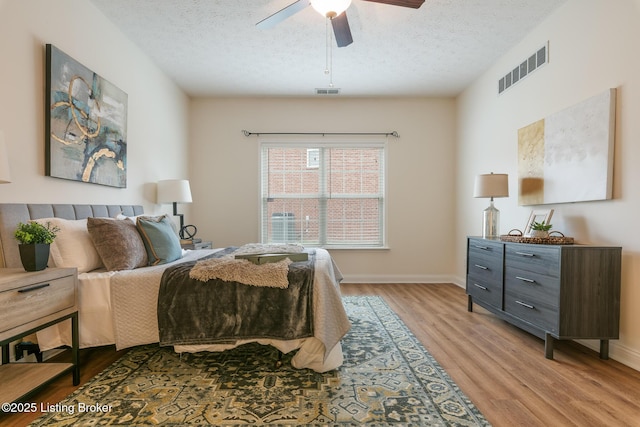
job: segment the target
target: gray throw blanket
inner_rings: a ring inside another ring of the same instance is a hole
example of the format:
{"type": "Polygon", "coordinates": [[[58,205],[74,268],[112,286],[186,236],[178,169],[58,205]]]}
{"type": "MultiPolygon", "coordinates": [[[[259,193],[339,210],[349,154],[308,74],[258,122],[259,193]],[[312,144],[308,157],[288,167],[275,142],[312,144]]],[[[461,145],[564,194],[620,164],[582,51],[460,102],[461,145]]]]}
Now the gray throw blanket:
{"type": "MultiPolygon", "coordinates": [[[[255,339],[259,338],[289,340],[309,337],[313,336],[313,288],[315,251],[310,249],[308,261],[292,263],[289,267],[288,279],[289,285],[288,289],[250,286],[235,282],[227,282],[217,279],[204,282],[189,278],[189,272],[196,262],[186,262],[167,268],[162,275],[158,297],[158,321],[160,345],[186,345],[232,343],[241,339],[255,339]]],[[[232,252],[237,248],[227,248],[212,255],[218,257],[232,252]]]]}

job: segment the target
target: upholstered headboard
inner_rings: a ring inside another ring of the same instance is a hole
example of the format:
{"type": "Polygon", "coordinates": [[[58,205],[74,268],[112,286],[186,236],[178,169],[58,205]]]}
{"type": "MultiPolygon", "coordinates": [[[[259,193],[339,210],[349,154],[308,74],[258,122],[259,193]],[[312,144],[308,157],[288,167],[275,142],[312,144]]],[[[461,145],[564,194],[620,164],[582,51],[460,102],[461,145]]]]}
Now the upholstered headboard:
{"type": "Polygon", "coordinates": [[[19,222],[26,222],[33,219],[50,218],[55,217],[67,219],[82,219],[90,217],[110,217],[114,218],[119,214],[130,216],[139,215],[144,213],[143,207],[139,205],[87,205],[65,204],[14,204],[0,203],[0,267],[18,268],[22,266],[20,259],[17,241],[13,235],[19,222]]]}

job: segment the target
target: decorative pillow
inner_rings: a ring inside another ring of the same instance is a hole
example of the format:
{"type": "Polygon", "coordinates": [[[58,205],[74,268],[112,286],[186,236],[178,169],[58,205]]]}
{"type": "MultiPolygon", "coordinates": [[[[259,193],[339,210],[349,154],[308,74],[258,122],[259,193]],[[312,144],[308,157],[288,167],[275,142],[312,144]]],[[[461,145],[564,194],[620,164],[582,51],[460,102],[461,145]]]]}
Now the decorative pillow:
{"type": "Polygon", "coordinates": [[[158,217],[138,217],[137,222],[137,226],[147,251],[148,260],[151,265],[157,265],[171,262],[182,257],[182,249],[178,238],[172,226],[172,221],[165,215],[158,217]]]}
{"type": "Polygon", "coordinates": [[[87,219],[71,220],[60,218],[43,218],[36,221],[42,224],[50,223],[52,226],[60,228],[54,241],[50,246],[50,259],[55,267],[64,268],[76,267],[79,273],[91,271],[103,267],[103,263],[87,230],[87,219]]]}
{"type": "Polygon", "coordinates": [[[87,223],[87,228],[95,247],[108,271],[123,270],[129,270],[148,265],[147,251],[134,223],[128,219],[119,221],[109,218],[88,218],[87,223]]]}
{"type": "Polygon", "coordinates": [[[134,223],[136,222],[138,217],[141,216],[148,216],[143,214],[135,216],[127,216],[122,213],[120,213],[115,216],[115,219],[120,220],[128,219],[134,222],[134,223]]]}
{"type": "Polygon", "coordinates": [[[153,218],[158,219],[164,217],[170,223],[173,230],[176,235],[178,235],[178,227],[169,215],[165,214],[160,216],[153,216],[145,214],[134,216],[126,216],[120,212],[115,218],[119,220],[129,219],[137,224],[137,219],[141,217],[148,218],[153,218]]]}

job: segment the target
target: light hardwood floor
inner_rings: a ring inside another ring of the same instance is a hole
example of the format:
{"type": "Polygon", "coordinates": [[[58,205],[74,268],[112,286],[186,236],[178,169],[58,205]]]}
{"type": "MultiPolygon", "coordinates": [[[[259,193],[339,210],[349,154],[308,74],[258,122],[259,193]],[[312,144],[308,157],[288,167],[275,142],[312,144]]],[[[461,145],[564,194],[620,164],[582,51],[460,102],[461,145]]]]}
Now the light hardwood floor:
{"type": "MultiPolygon", "coordinates": [[[[640,426],[640,373],[612,360],[600,360],[597,353],[578,344],[564,341],[556,342],[554,360],[545,359],[543,341],[502,321],[478,306],[474,306],[474,313],[467,312],[467,300],[464,290],[452,284],[344,284],[341,289],[344,295],[381,295],[459,386],[494,426],[581,426],[640,426]]],[[[81,354],[82,368],[81,385],[123,354],[110,347],[83,350],[81,354]]],[[[56,403],[77,388],[72,386],[70,376],[65,376],[30,398],[30,402],[56,403]]],[[[39,414],[21,414],[0,418],[0,425],[26,425],[39,414]]]]}
{"type": "Polygon", "coordinates": [[[494,426],[640,426],[640,372],[612,360],[600,360],[597,353],[576,343],[564,341],[556,342],[554,361],[544,358],[544,341],[508,324],[475,304],[473,313],[467,312],[467,299],[463,289],[453,284],[379,284],[373,285],[343,285],[343,295],[381,295],[453,379],[494,426]]]}

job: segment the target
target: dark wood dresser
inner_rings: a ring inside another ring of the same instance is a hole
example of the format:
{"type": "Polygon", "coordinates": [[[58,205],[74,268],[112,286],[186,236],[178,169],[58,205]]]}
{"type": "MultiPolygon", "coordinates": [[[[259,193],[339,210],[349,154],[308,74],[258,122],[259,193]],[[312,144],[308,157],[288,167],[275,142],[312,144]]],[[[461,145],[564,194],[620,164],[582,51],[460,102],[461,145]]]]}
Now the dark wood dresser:
{"type": "Polygon", "coordinates": [[[621,263],[621,248],[589,245],[550,245],[513,243],[471,236],[467,240],[467,271],[466,290],[468,297],[468,310],[473,311],[473,303],[478,304],[504,320],[545,340],[545,357],[553,359],[553,339],[600,339],[600,358],[608,359],[609,339],[619,339],[621,263]]]}

